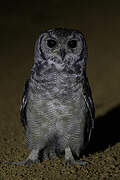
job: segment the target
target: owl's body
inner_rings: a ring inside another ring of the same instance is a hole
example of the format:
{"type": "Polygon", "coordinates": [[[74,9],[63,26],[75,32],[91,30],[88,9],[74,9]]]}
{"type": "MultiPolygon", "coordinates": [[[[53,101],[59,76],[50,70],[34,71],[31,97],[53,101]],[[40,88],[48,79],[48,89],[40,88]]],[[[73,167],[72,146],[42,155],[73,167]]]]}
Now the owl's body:
{"type": "MultiPolygon", "coordinates": [[[[88,143],[90,139],[91,131],[93,127],[94,121],[94,107],[91,95],[91,93],[88,81],[86,77],[86,65],[87,53],[86,44],[82,34],[78,31],[62,29],[57,29],[51,30],[40,35],[35,47],[35,54],[34,63],[29,79],[26,84],[22,100],[21,107],[21,119],[26,131],[27,143],[31,153],[27,159],[23,163],[34,162],[40,160],[39,156],[42,156],[42,160],[54,158],[58,155],[65,154],[65,161],[69,163],[76,163],[75,158],[79,158],[82,152],[88,143]]],[[[84,162],[79,161],[81,165],[84,162]]]]}

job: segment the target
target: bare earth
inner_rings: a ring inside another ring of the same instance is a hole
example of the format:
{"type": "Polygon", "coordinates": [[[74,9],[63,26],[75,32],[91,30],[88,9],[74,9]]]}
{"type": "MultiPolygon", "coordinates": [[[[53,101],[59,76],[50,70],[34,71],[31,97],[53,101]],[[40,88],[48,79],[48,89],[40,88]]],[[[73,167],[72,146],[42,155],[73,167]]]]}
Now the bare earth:
{"type": "Polygon", "coordinates": [[[55,180],[59,179],[72,180],[85,180],[89,179],[94,180],[120,180],[120,130],[119,126],[120,116],[120,8],[119,1],[105,1],[90,2],[85,1],[82,5],[78,0],[73,5],[73,1],[53,0],[47,2],[47,0],[44,2],[28,3],[18,4],[8,1],[8,3],[1,5],[0,10],[0,180],[25,180],[32,180],[49,179],[55,180]],[[90,144],[82,158],[89,162],[89,164],[85,166],[74,165],[66,166],[63,159],[59,159],[47,161],[41,163],[28,166],[20,165],[22,166],[10,165],[6,162],[11,161],[16,161],[23,160],[27,157],[29,153],[25,144],[25,133],[19,119],[19,109],[24,83],[28,76],[33,62],[34,48],[35,41],[42,30],[56,27],[63,27],[80,29],[85,35],[88,45],[89,54],[87,72],[91,86],[96,109],[95,127],[90,144]]]}

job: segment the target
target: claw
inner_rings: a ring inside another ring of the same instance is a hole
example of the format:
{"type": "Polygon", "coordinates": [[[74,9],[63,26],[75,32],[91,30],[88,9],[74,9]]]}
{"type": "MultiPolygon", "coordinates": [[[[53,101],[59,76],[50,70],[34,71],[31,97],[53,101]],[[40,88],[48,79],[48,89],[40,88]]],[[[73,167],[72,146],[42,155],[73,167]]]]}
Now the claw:
{"type": "Polygon", "coordinates": [[[75,161],[70,148],[68,147],[66,148],[65,149],[65,161],[66,165],[74,164],[75,161]]]}
{"type": "Polygon", "coordinates": [[[66,160],[65,162],[67,166],[72,165],[70,164],[79,165],[83,166],[88,164],[88,162],[81,160],[75,160],[77,161],[73,160],[72,161],[70,160],[66,160]]]}
{"type": "Polygon", "coordinates": [[[76,160],[78,161],[74,161],[73,164],[83,165],[82,166],[89,164],[88,163],[88,162],[81,160],[76,160]]]}
{"type": "Polygon", "coordinates": [[[11,164],[16,165],[31,165],[31,164],[40,162],[41,161],[37,160],[34,161],[30,159],[25,159],[27,160],[16,162],[8,162],[8,164],[9,164],[13,165],[11,164]]]}
{"type": "Polygon", "coordinates": [[[68,166],[70,166],[70,165],[75,163],[75,161],[67,160],[65,160],[65,164],[68,166]]]}
{"type": "Polygon", "coordinates": [[[34,163],[40,162],[40,160],[38,158],[39,149],[33,149],[32,151],[26,160],[17,162],[8,162],[9,164],[20,165],[30,165],[34,163]]]}
{"type": "Polygon", "coordinates": [[[72,154],[70,147],[66,147],[65,150],[65,161],[66,165],[74,164],[83,165],[81,166],[88,164],[88,162],[81,160],[76,160],[76,162],[72,154]]]}

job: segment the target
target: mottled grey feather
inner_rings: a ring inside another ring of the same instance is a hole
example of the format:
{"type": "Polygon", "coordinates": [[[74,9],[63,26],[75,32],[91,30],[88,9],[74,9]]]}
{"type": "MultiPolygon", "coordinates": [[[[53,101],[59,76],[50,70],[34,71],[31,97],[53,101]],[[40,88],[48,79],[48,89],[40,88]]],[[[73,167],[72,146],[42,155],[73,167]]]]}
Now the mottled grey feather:
{"type": "Polygon", "coordinates": [[[42,159],[47,159],[56,157],[56,155],[60,155],[65,153],[65,159],[66,163],[78,163],[83,165],[84,163],[80,161],[75,161],[75,157],[79,158],[83,150],[84,150],[90,139],[92,129],[94,126],[95,111],[90,88],[88,80],[86,76],[87,45],[85,40],[83,34],[76,30],[71,30],[59,28],[58,29],[49,30],[40,34],[35,46],[35,51],[34,62],[30,76],[28,81],[26,82],[22,100],[20,112],[21,120],[26,131],[27,143],[31,153],[25,162],[36,162],[39,158],[39,153],[42,157],[42,159]]]}
{"type": "Polygon", "coordinates": [[[29,80],[27,80],[25,84],[25,85],[22,98],[20,108],[20,119],[24,127],[25,129],[27,125],[26,109],[27,103],[27,97],[29,86],[29,80]]]}
{"type": "Polygon", "coordinates": [[[83,93],[84,97],[87,107],[89,110],[90,117],[88,122],[88,126],[86,130],[86,134],[89,141],[90,141],[91,134],[92,130],[94,127],[95,112],[95,109],[92,97],[92,95],[88,79],[85,75],[85,79],[83,83],[83,90],[84,88],[83,93]]]}

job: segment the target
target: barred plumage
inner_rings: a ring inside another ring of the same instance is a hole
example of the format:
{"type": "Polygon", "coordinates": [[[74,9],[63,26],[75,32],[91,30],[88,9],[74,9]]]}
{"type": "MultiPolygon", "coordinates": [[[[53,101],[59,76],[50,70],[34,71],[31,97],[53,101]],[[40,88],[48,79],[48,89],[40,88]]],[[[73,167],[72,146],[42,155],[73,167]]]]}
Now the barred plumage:
{"type": "Polygon", "coordinates": [[[66,163],[76,163],[85,164],[81,161],[75,161],[75,157],[79,159],[82,152],[88,143],[90,139],[91,131],[94,126],[94,106],[91,94],[90,86],[86,77],[86,71],[87,49],[86,43],[82,33],[77,30],[59,29],[53,29],[40,34],[35,46],[35,51],[34,64],[31,71],[29,79],[26,83],[22,100],[20,112],[21,116],[21,120],[25,128],[27,139],[27,143],[31,153],[28,157],[24,162],[19,162],[16,164],[26,164],[30,162],[35,162],[40,160],[41,156],[43,160],[46,159],[53,158],[57,155],[65,154],[65,159],[66,163]]]}

